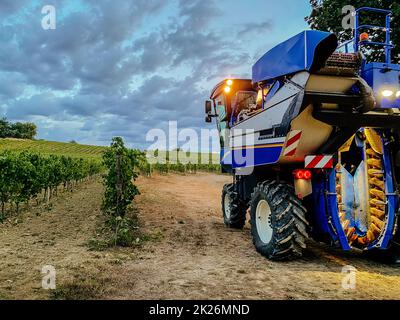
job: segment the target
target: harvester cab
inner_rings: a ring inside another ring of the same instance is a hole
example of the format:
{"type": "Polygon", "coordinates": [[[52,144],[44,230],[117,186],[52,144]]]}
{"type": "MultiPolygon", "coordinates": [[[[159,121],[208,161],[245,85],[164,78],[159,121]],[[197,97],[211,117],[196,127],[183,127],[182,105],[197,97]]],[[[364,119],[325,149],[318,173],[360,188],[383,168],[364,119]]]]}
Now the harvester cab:
{"type": "Polygon", "coordinates": [[[246,80],[226,79],[214,88],[210,101],[206,102],[207,122],[216,117],[221,140],[221,164],[224,171],[232,173],[234,182],[224,187],[222,197],[222,207],[225,225],[234,228],[242,228],[246,220],[246,211],[250,209],[252,237],[257,250],[269,259],[280,260],[298,258],[306,247],[306,238],[312,238],[346,250],[357,249],[397,257],[399,237],[398,226],[399,199],[400,97],[400,66],[391,62],[391,11],[364,7],[356,10],[354,39],[339,46],[336,35],[326,32],[307,30],[276,46],[258,60],[252,68],[252,79],[246,80]],[[381,16],[385,23],[382,27],[359,23],[364,12],[381,16]],[[370,54],[375,48],[384,49],[383,62],[367,61],[362,53],[362,47],[367,47],[370,54]],[[370,37],[367,31],[380,32],[379,36],[370,37]],[[370,39],[386,39],[380,43],[370,39]]]}
{"type": "MultiPolygon", "coordinates": [[[[254,114],[257,110],[261,111],[261,104],[257,99],[257,92],[253,88],[252,81],[247,79],[234,79],[230,78],[224,80],[215,86],[215,87],[212,91],[211,100],[207,100],[205,105],[206,121],[208,123],[212,122],[212,118],[216,118],[217,125],[222,153],[222,159],[224,150],[229,150],[229,146],[230,130],[239,120],[254,114]]],[[[232,172],[231,166],[223,166],[223,170],[226,172],[232,172]]]]}

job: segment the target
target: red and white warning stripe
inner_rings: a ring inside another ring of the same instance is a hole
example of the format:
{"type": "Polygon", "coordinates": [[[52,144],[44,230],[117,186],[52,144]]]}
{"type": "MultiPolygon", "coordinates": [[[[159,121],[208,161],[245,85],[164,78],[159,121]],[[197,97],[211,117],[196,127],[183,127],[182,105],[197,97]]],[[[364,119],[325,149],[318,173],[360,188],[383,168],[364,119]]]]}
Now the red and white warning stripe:
{"type": "Polygon", "coordinates": [[[295,156],[297,149],[299,145],[302,134],[302,131],[300,130],[293,130],[289,132],[289,133],[286,144],[284,154],[282,155],[289,157],[295,156]]]}
{"type": "Polygon", "coordinates": [[[333,168],[333,156],[327,155],[329,156],[323,155],[319,155],[317,156],[307,156],[305,159],[305,168],[308,169],[329,169],[333,168]]]}

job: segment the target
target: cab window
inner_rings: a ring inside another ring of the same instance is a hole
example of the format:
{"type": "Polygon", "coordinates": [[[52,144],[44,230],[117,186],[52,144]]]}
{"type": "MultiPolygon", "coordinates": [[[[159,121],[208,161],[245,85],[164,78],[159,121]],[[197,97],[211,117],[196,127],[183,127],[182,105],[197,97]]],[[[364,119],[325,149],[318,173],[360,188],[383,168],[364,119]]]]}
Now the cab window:
{"type": "Polygon", "coordinates": [[[232,112],[230,124],[232,126],[247,119],[263,109],[262,108],[261,105],[257,105],[257,92],[249,91],[240,91],[237,92],[232,105],[232,112]]]}
{"type": "Polygon", "coordinates": [[[226,100],[224,96],[225,95],[219,95],[215,100],[215,110],[218,117],[219,122],[221,122],[226,121],[227,115],[226,100]]]}
{"type": "Polygon", "coordinates": [[[263,109],[267,108],[266,107],[266,104],[277,92],[281,87],[281,83],[279,80],[269,86],[265,87],[262,89],[263,103],[263,109]]]}

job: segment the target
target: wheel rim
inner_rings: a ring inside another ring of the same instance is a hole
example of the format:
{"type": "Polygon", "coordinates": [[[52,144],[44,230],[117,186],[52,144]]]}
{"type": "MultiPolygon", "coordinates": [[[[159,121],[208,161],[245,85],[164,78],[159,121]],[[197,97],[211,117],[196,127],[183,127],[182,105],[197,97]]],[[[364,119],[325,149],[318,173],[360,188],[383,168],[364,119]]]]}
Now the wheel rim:
{"type": "Polygon", "coordinates": [[[256,225],[258,234],[260,239],[263,243],[267,244],[271,241],[273,234],[273,230],[271,224],[271,209],[267,201],[263,200],[261,200],[258,204],[256,210],[256,225]]]}
{"type": "Polygon", "coordinates": [[[224,198],[224,208],[225,218],[228,220],[230,220],[231,214],[231,209],[230,205],[231,201],[229,194],[226,194],[224,198]]]}

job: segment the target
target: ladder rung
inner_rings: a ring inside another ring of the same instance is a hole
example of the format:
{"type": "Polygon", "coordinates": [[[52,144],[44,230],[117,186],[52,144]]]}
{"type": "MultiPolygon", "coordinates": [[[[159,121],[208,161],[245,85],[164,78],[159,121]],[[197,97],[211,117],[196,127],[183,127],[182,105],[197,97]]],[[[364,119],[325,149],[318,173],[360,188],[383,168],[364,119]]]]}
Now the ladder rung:
{"type": "Polygon", "coordinates": [[[393,48],[394,46],[394,45],[386,43],[379,42],[365,41],[361,41],[358,43],[365,45],[377,45],[382,46],[389,47],[393,48]]]}
{"type": "Polygon", "coordinates": [[[357,28],[359,29],[368,29],[381,30],[386,31],[387,29],[386,27],[371,25],[362,25],[357,28]]]}

